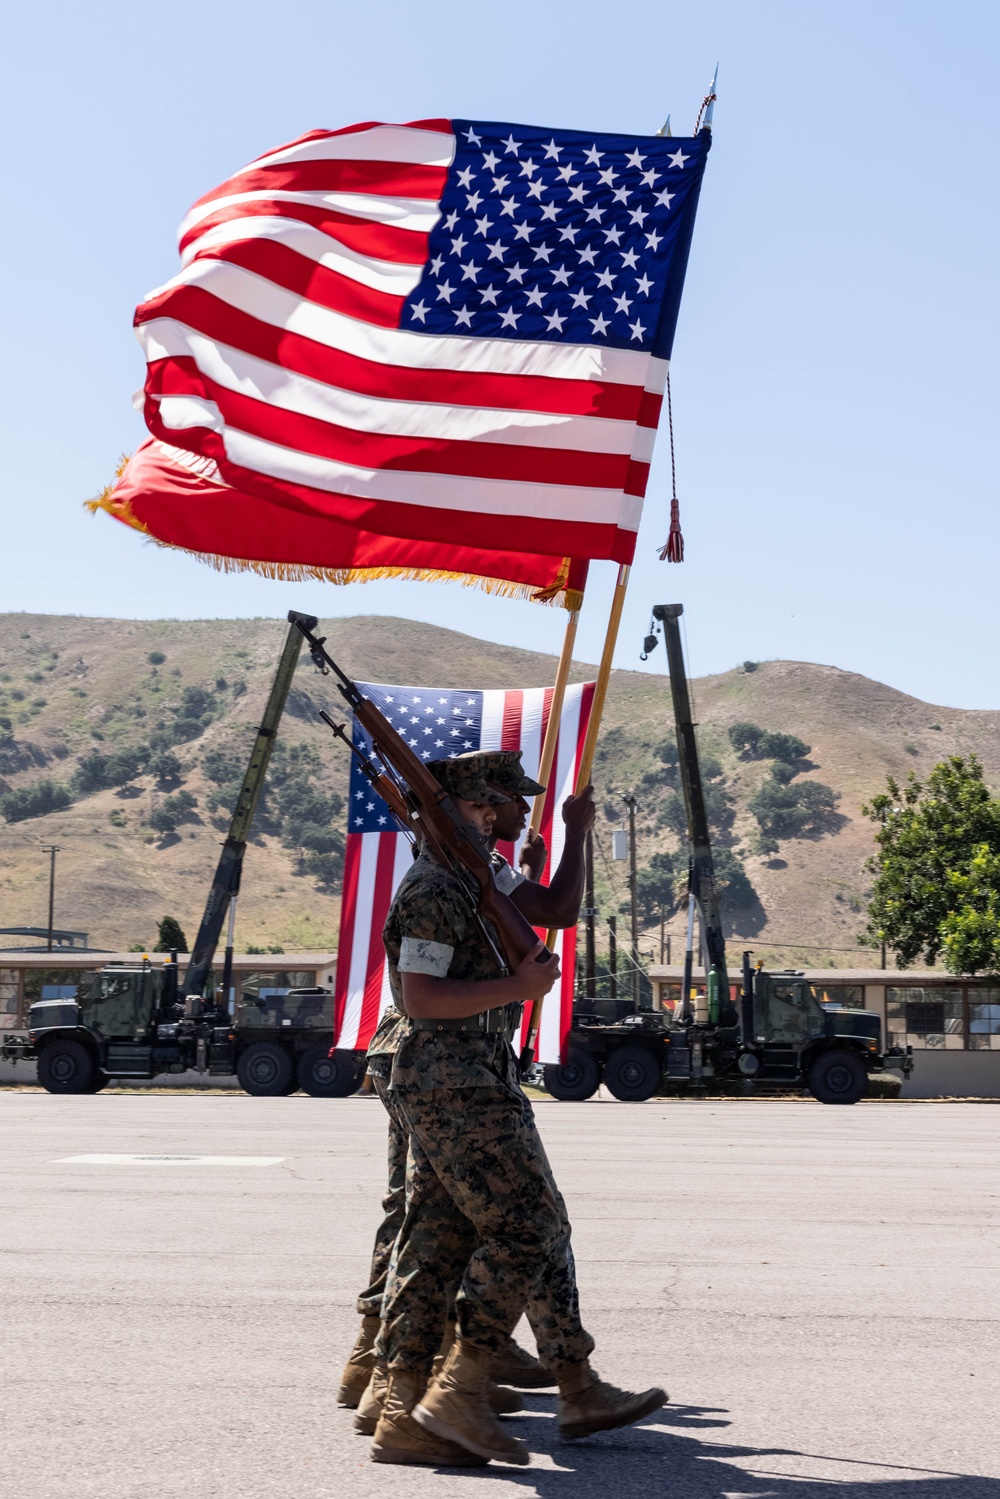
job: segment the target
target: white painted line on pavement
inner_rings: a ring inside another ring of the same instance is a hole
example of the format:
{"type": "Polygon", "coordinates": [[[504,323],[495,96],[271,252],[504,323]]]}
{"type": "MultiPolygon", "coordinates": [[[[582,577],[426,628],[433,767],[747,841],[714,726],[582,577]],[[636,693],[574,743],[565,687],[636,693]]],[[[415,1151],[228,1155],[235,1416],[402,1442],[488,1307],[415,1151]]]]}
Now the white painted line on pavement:
{"type": "Polygon", "coordinates": [[[256,1166],[274,1165],[282,1162],[287,1158],[271,1156],[211,1156],[152,1154],[83,1154],[58,1159],[52,1164],[74,1163],[104,1165],[131,1164],[173,1164],[239,1166],[245,1165],[256,1166]]]}

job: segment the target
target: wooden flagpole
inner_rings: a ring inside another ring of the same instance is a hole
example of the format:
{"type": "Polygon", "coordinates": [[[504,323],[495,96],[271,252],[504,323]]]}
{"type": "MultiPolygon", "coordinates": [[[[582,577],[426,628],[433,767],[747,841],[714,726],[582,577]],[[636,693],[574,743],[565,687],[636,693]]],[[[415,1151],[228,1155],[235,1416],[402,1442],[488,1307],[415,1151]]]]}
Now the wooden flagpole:
{"type": "MultiPolygon", "coordinates": [[[[537,778],[539,783],[548,787],[554,762],[568,678],[571,667],[579,618],[579,609],[569,612],[542,749],[537,778]]],[[[530,831],[537,832],[541,826],[547,793],[535,797],[530,822],[530,831]]]]}
{"type": "MultiPolygon", "coordinates": [[[[577,794],[589,784],[618,635],[630,574],[630,565],[621,564],[619,570],[611,607],[602,656],[599,668],[575,789],[577,794]]],[[[527,1036],[520,1060],[522,1074],[534,1063],[542,1012],[543,1000],[534,1002],[527,1036]]],[[[565,644],[559,668],[565,692],[565,677],[568,673],[572,647],[571,641],[568,652],[565,644]]],[[[555,712],[555,694],[543,754],[552,731],[553,723],[558,723],[555,712]]],[[[546,946],[553,951],[558,929],[549,929],[546,938],[546,946]]],[[[576,625],[575,616],[567,624],[567,639],[571,633],[575,639],[576,625]]],[[[545,800],[541,796],[536,803],[539,823],[541,818],[540,804],[545,800]]],[[[554,758],[555,742],[553,738],[552,753],[554,758]]],[[[533,814],[532,825],[536,826],[533,814]]]]}

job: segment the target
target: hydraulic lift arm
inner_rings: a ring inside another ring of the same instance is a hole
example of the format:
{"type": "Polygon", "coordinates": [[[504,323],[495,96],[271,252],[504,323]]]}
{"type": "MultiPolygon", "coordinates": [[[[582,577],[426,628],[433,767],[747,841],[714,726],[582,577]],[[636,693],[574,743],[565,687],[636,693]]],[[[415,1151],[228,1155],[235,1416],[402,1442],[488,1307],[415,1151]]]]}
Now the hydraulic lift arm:
{"type": "Polygon", "coordinates": [[[683,605],[654,605],[653,618],[662,624],[667,657],[676,729],[680,771],[687,819],[691,854],[691,891],[700,913],[708,964],[709,1022],[726,1024],[728,1017],[720,1012],[731,1011],[724,939],[711,843],[680,633],[679,620],[683,605]]]}
{"type": "MultiPolygon", "coordinates": [[[[262,789],[278,727],[299,658],[303,637],[297,625],[291,623],[256,738],[209,894],[184,981],[183,995],[203,995],[210,975],[213,960],[227,912],[230,917],[223,988],[223,997],[228,997],[232,966],[233,922],[247,840],[262,789]]],[[[319,622],[313,617],[310,628],[319,622]]]]}

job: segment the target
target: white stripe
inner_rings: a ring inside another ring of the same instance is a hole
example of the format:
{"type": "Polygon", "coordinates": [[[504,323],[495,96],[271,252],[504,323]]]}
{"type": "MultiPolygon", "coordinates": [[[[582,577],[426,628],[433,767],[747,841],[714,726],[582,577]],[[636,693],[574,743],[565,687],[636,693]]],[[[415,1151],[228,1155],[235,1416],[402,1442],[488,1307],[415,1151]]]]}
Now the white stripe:
{"type": "Polygon", "coordinates": [[[631,456],[634,461],[646,463],[651,463],[658,429],[637,425],[633,428],[634,439],[631,446],[631,456]]]}
{"type": "Polygon", "coordinates": [[[222,210],[256,202],[285,202],[334,210],[359,219],[420,233],[429,233],[441,215],[437,199],[409,198],[367,193],[275,190],[271,189],[226,195],[199,204],[186,215],[178,229],[178,238],[183,239],[191,229],[211,215],[222,210]]]}
{"type": "Polygon", "coordinates": [[[484,751],[493,751],[501,749],[506,697],[505,690],[485,690],[483,694],[480,741],[480,749],[484,751]]]}
{"type": "MultiPolygon", "coordinates": [[[[522,694],[521,722],[518,746],[522,751],[522,764],[527,775],[536,779],[539,771],[542,743],[542,720],[546,688],[525,688],[522,694]]],[[[527,828],[515,845],[513,865],[516,871],[519,867],[519,855],[527,834],[527,828]]],[[[549,858],[549,877],[553,866],[549,858]]]]}
{"type": "Polygon", "coordinates": [[[200,371],[222,387],[274,407],[354,430],[406,438],[485,442],[552,449],[639,456],[634,449],[652,441],[651,429],[641,428],[643,439],[633,438],[637,430],[633,422],[607,418],[375,398],[361,395],[290,371],[231,346],[173,324],[160,323],[157,330],[158,348],[174,356],[193,356],[200,371]]]}
{"type": "Polygon", "coordinates": [[[670,361],[650,356],[650,365],[645,384],[646,390],[653,394],[661,394],[665,391],[667,375],[670,361]]]}
{"type": "MultiPolygon", "coordinates": [[[[184,430],[191,427],[203,427],[222,434],[225,430],[225,424],[221,411],[215,402],[191,395],[163,397],[158,402],[160,415],[164,426],[174,431],[184,430]]],[[[157,397],[150,397],[155,402],[157,397]]]]}
{"type": "MultiPolygon", "coordinates": [[[[393,898],[403,877],[412,864],[412,846],[408,838],[401,832],[396,835],[392,879],[392,894],[393,898]]],[[[377,1024],[381,1019],[392,997],[389,981],[388,961],[384,959],[383,963],[377,1024]]],[[[381,941],[381,933],[372,933],[373,940],[381,941]]]]}
{"type": "MultiPolygon", "coordinates": [[[[552,784],[555,795],[552,806],[551,846],[549,860],[550,871],[557,867],[565,846],[565,827],[561,815],[561,806],[566,797],[574,793],[575,766],[578,747],[583,690],[583,684],[572,684],[567,687],[560,724],[560,732],[552,784]]],[[[538,1058],[543,1063],[559,1062],[562,1033],[561,996],[562,980],[559,986],[551,992],[543,1008],[539,1035],[538,1058]]],[[[560,935],[557,947],[561,961],[565,967],[566,939],[572,937],[574,928],[560,935]]]]}
{"type": "Polygon", "coordinates": [[[347,984],[345,1008],[338,1046],[347,1049],[356,1049],[362,1014],[362,1007],[370,945],[377,935],[371,932],[371,913],[373,904],[380,838],[385,835],[378,833],[361,834],[362,841],[358,872],[352,952],[347,984]]]}
{"type": "MultiPolygon", "coordinates": [[[[195,262],[166,286],[198,284],[221,301],[258,320],[370,361],[408,368],[453,370],[464,373],[533,375],[590,382],[617,383],[645,389],[653,356],[628,349],[600,348],[586,344],[558,344],[535,341],[436,335],[379,327],[317,305],[241,267],[207,259],[195,262]]],[[[152,319],[136,328],[140,342],[153,337],[158,319],[152,319]]],[[[156,298],[164,288],[151,291],[145,300],[156,298]]]]}
{"type": "Polygon", "coordinates": [[[222,438],[230,462],[283,481],[370,500],[421,506],[437,510],[526,517],[583,524],[613,525],[624,530],[638,531],[643,499],[616,490],[502,480],[430,472],[414,473],[391,469],[373,470],[304,453],[258,438],[228,425],[222,438]]]}
{"type": "Polygon", "coordinates": [[[394,162],[450,167],[455,155],[455,136],[451,133],[424,130],[404,125],[378,124],[369,129],[301,142],[267,154],[235,172],[233,177],[273,164],[321,160],[360,160],[394,162]]]}
{"type": "Polygon", "coordinates": [[[279,243],[312,262],[374,289],[394,295],[406,296],[417,286],[424,266],[387,261],[362,254],[343,244],[333,235],[296,220],[271,216],[248,216],[216,225],[188,243],[181,255],[182,266],[187,266],[196,255],[228,245],[258,239],[279,243]]]}

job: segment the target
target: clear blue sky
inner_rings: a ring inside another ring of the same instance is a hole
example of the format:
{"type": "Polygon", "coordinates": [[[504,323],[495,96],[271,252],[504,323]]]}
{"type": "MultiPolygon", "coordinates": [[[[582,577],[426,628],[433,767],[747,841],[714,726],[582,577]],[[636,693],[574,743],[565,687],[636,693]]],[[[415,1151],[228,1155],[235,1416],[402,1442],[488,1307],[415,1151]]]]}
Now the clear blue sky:
{"type": "MultiPolygon", "coordinates": [[[[617,661],[634,666],[652,601],[684,601],[693,670],[722,670],[745,658],[781,657],[835,663],[944,705],[1000,707],[997,467],[998,5],[912,0],[718,0],[711,6],[559,0],[343,4],[343,0],[142,5],[103,0],[92,6],[19,0],[5,25],[5,229],[0,237],[5,303],[3,519],[0,534],[0,609],[150,617],[281,615],[292,605],[322,615],[392,612],[513,644],[558,650],[563,618],[555,611],[482,597],[452,586],[381,583],[347,589],[223,576],[79,508],[144,435],[129,399],[143,372],[130,324],[134,303],[176,270],[175,227],[192,201],[254,155],[310,128],[451,114],[575,128],[652,132],[671,111],[675,130],[689,131],[714,62],[721,62],[716,128],[674,352],[675,413],[687,562],[674,568],[655,560],[668,523],[669,465],[665,442],[658,446],[617,661]]],[[[597,566],[581,626],[580,655],[597,658],[614,569],[597,566]]]]}

